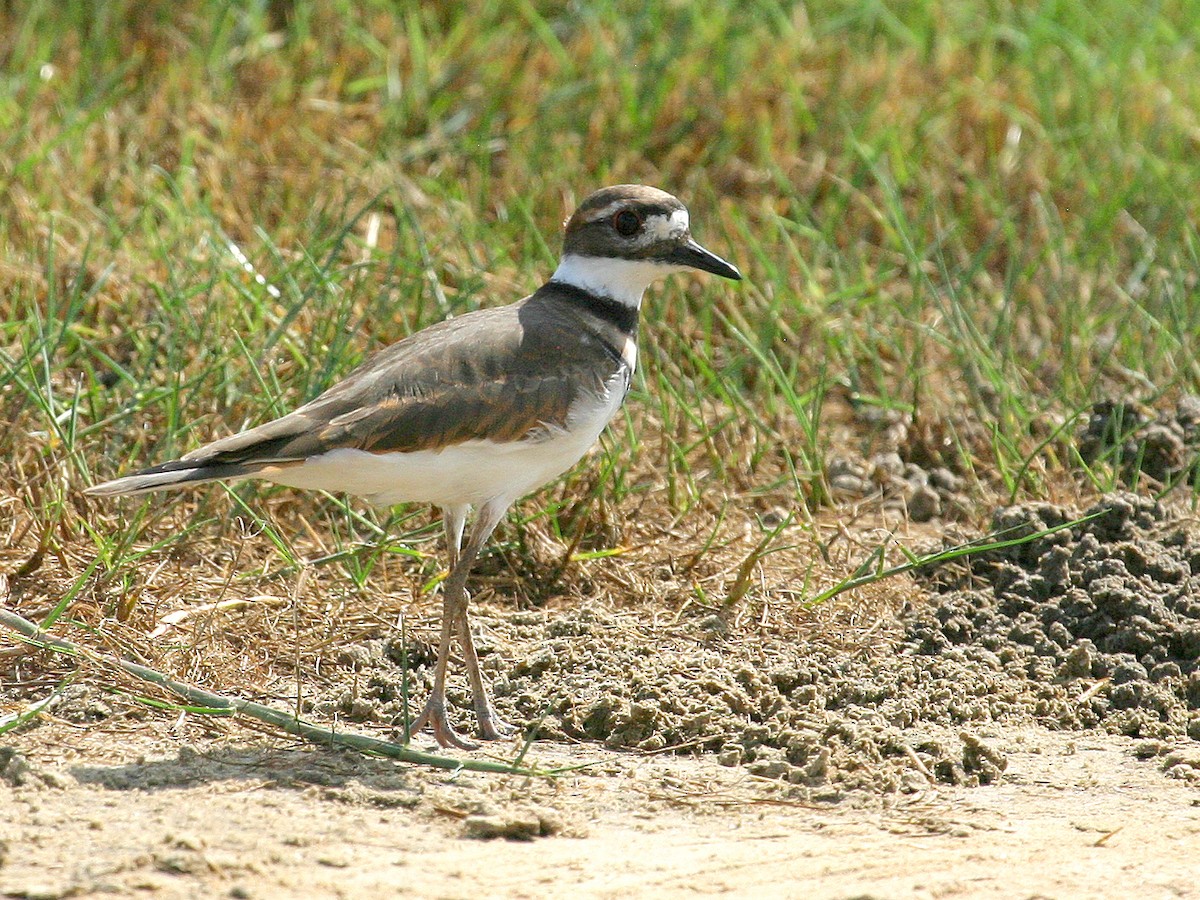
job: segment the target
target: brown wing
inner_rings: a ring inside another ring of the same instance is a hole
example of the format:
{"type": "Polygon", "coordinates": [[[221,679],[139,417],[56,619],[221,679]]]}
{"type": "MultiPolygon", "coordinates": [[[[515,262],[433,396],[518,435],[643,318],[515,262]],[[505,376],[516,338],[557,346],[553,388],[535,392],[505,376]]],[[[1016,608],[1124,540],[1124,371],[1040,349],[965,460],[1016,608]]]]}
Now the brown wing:
{"type": "Polygon", "coordinates": [[[289,415],[197,449],[182,459],[204,465],[257,467],[292,463],[337,448],[354,448],[373,452],[412,451],[455,444],[474,439],[517,440],[544,426],[564,426],[571,405],[586,392],[598,393],[620,365],[604,342],[582,334],[574,317],[563,318],[561,309],[553,310],[536,295],[518,304],[472,313],[434,325],[384,350],[314,400],[289,415]]]}

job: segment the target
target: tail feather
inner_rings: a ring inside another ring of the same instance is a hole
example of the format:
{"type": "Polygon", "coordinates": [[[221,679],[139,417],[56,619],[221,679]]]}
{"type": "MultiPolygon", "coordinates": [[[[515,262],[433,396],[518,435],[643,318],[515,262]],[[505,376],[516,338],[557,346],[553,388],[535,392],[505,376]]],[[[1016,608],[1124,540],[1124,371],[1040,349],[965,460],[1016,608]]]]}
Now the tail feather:
{"type": "Polygon", "coordinates": [[[86,488],[83,493],[96,496],[140,494],[162,489],[183,487],[216,481],[244,478],[254,474],[254,468],[243,464],[215,464],[201,460],[175,460],[122,477],[86,488]]]}

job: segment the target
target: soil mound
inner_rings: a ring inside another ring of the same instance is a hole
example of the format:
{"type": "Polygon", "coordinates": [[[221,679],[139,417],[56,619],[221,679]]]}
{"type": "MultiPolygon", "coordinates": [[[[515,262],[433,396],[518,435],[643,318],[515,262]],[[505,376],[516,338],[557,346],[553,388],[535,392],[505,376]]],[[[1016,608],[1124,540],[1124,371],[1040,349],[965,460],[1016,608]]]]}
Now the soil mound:
{"type": "MultiPolygon", "coordinates": [[[[909,641],[923,655],[942,655],[964,647],[984,648],[1006,664],[1020,663],[1029,679],[1060,684],[1073,701],[1054,715],[1062,727],[1102,727],[1132,736],[1170,738],[1187,734],[1200,739],[1200,542],[1193,520],[1171,515],[1161,502],[1124,492],[1105,499],[1085,512],[1092,521],[1021,545],[974,557],[965,568],[931,573],[926,586],[942,594],[933,607],[916,614],[908,625],[909,641]]],[[[1072,512],[1047,503],[1002,508],[994,515],[993,528],[1012,536],[1035,533],[1077,518],[1072,512]]]]}
{"type": "MultiPolygon", "coordinates": [[[[1118,494],[1090,509],[1097,517],[1077,527],[928,573],[922,580],[931,595],[878,635],[871,646],[854,650],[802,633],[736,631],[718,614],[662,626],[595,604],[553,614],[537,611],[481,618],[484,633],[480,645],[502,715],[535,725],[539,737],[648,752],[715,753],[721,762],[792,785],[794,794],[815,800],[842,800],[859,792],[917,791],[932,781],[972,785],[993,781],[1005,767],[1005,755],[986,741],[990,724],[1035,721],[1064,730],[1097,726],[1128,735],[1161,739],[1200,735],[1200,540],[1191,521],[1171,514],[1162,504],[1131,494],[1118,494]]],[[[398,721],[406,691],[422,695],[430,674],[419,645],[379,640],[353,648],[358,692],[326,695],[311,706],[313,715],[371,721],[398,721]]],[[[993,525],[1014,538],[1079,518],[1079,514],[1050,504],[1027,504],[998,510],[993,525]]],[[[451,693],[458,709],[469,708],[467,695],[451,693]]]]}

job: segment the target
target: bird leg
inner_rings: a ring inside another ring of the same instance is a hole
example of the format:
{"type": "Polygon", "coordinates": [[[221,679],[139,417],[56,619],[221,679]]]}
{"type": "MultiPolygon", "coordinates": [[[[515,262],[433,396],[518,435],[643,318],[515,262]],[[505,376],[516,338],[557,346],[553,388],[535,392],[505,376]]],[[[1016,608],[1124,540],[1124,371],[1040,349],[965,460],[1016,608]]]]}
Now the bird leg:
{"type": "Polygon", "coordinates": [[[521,731],[520,727],[507,722],[498,716],[493,706],[481,672],[472,636],[465,603],[458,624],[459,641],[462,647],[468,676],[471,684],[473,703],[479,728],[479,736],[485,740],[501,740],[512,736],[521,731]]]}
{"type": "Polygon", "coordinates": [[[447,507],[443,509],[443,523],[445,543],[447,554],[447,570],[453,570],[457,565],[459,559],[466,520],[470,507],[465,506],[447,507]]]}
{"type": "Polygon", "coordinates": [[[467,577],[481,549],[507,509],[507,504],[487,503],[479,511],[466,546],[460,552],[457,545],[461,538],[465,508],[449,508],[445,510],[444,523],[451,567],[443,588],[443,620],[434,677],[434,686],[424,708],[411,725],[410,732],[414,734],[428,726],[439,744],[469,750],[478,747],[457,733],[448,720],[446,709],[445,685],[451,643],[456,632],[463,647],[481,737],[488,740],[500,738],[512,727],[499,718],[492,707],[479,667],[478,660],[470,633],[467,609],[469,598],[465,588],[467,577]]]}
{"type": "Polygon", "coordinates": [[[450,723],[446,711],[445,682],[451,642],[458,610],[453,607],[451,598],[448,592],[444,598],[443,620],[435,671],[433,688],[421,712],[410,725],[409,734],[416,734],[428,726],[441,747],[453,746],[465,750],[476,749],[478,745],[460,736],[450,723]]]}

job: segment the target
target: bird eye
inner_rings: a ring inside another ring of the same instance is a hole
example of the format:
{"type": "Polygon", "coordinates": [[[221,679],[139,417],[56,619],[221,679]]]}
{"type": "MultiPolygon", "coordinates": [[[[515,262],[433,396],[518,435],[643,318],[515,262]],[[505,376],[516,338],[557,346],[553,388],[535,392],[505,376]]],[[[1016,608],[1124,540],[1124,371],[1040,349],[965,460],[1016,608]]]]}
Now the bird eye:
{"type": "Polygon", "coordinates": [[[621,210],[614,215],[612,222],[613,226],[617,233],[624,237],[630,237],[637,233],[641,228],[643,223],[641,217],[636,213],[629,210],[621,210]]]}

